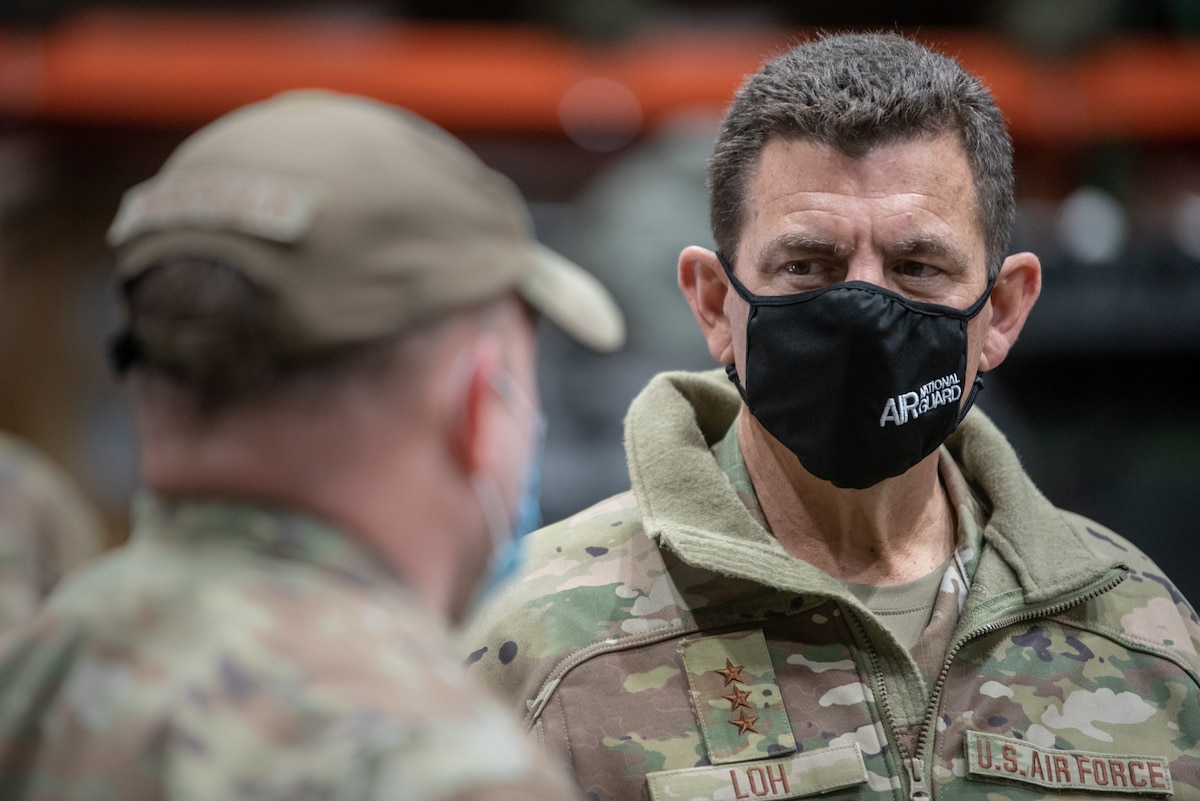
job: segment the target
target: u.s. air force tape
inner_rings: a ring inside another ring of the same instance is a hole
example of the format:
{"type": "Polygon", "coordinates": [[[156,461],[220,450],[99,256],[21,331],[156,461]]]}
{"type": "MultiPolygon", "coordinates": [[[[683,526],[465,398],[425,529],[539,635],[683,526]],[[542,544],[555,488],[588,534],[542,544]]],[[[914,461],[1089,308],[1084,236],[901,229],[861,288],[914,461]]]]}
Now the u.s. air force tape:
{"type": "Polygon", "coordinates": [[[652,801],[705,798],[727,801],[774,801],[814,795],[867,782],[867,773],[858,743],[770,759],[708,767],[654,772],[646,775],[652,801]]]}
{"type": "Polygon", "coordinates": [[[1030,785],[1047,789],[1167,796],[1174,792],[1169,765],[1165,757],[1103,753],[1042,747],[1026,741],[977,732],[967,732],[966,758],[969,779],[1030,785]]]}

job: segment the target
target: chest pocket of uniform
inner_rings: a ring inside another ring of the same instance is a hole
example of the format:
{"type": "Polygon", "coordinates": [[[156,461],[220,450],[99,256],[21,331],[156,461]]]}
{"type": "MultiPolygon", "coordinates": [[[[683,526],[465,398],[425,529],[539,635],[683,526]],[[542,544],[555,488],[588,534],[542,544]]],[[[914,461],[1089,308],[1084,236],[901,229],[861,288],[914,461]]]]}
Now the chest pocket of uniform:
{"type": "Polygon", "coordinates": [[[796,742],[785,710],[762,630],[753,630],[680,641],[679,650],[685,667],[691,702],[711,764],[717,765],[782,756],[796,751],[796,742]]]}
{"type": "Polygon", "coordinates": [[[867,774],[860,747],[856,743],[796,754],[797,747],[762,630],[756,630],[682,640],[679,647],[689,686],[691,703],[701,731],[711,766],[648,773],[648,791],[653,801],[720,797],[772,801],[813,795],[866,783],[867,774]]]}

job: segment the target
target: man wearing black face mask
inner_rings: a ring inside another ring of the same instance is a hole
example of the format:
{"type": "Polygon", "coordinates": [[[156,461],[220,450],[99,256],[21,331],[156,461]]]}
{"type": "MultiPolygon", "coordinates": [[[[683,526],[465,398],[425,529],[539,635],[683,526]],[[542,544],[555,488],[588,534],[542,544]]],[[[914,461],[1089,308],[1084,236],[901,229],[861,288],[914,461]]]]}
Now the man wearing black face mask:
{"type": "Polygon", "coordinates": [[[767,63],[744,83],[727,112],[708,170],[715,251],[689,246],[679,260],[679,283],[723,372],[659,375],[633,403],[625,426],[632,490],[531,537],[526,577],[474,624],[466,640],[478,673],[510,698],[548,749],[567,760],[585,792],[597,799],[788,798],[835,791],[852,798],[1033,798],[1065,792],[1200,797],[1200,630],[1194,610],[1136,546],[1100,525],[1054,507],[1036,490],[1001,433],[973,405],[983,374],[1002,363],[1040,293],[1040,264],[1032,253],[1007,253],[1014,210],[1010,139],[990,94],[954,62],[897,35],[842,35],[805,43],[767,63]]]}

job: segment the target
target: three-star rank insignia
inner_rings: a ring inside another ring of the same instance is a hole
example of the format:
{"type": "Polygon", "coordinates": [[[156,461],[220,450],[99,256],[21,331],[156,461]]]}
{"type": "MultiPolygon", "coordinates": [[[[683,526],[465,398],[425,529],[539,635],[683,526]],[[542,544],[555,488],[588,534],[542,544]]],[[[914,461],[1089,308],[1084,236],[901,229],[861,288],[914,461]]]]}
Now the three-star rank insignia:
{"type": "Polygon", "coordinates": [[[680,646],[695,710],[712,765],[761,758],[764,753],[784,754],[795,750],[795,742],[785,710],[763,634],[759,630],[683,640],[680,646]]]}
{"type": "MultiPolygon", "coordinates": [[[[741,677],[746,666],[742,665],[734,666],[729,659],[726,659],[726,668],[713,671],[723,677],[726,685],[733,685],[732,693],[721,697],[730,702],[731,710],[736,711],[739,707],[754,708],[748,701],[750,692],[742,690],[736,683],[745,680],[741,677]]],[[[740,735],[748,732],[759,733],[753,724],[759,719],[742,711],[740,717],[727,721],[732,725],[737,726],[740,735]]]]}

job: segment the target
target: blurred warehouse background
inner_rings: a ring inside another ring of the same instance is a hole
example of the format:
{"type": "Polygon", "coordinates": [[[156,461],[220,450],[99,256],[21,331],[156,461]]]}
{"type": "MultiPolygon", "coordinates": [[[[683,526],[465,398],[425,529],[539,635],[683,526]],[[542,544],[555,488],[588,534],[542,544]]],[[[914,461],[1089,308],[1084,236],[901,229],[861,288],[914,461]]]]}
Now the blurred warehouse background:
{"type": "Polygon", "coordinates": [[[136,484],[130,423],[103,354],[115,326],[115,300],[103,236],[123,189],[151,175],[183,135],[234,107],[298,85],[365,93],[412,108],[453,131],[523,188],[542,240],[591,268],[616,290],[630,317],[631,341],[619,355],[596,357],[547,330],[543,332],[543,394],[550,422],[543,490],[544,516],[554,520],[626,487],[620,422],[631,397],[660,369],[710,367],[710,359],[674,281],[675,258],[685,244],[709,244],[703,174],[716,119],[740,79],[771,52],[821,29],[900,29],[958,57],[991,86],[1011,123],[1016,145],[1020,217],[1015,247],[1042,256],[1046,289],[1021,340],[979,401],[1002,424],[1050,499],[1109,524],[1149,550],[1193,600],[1200,598],[1200,406],[1192,376],[1200,362],[1200,0],[927,0],[923,2],[716,0],[427,0],[305,3],[294,0],[87,2],[83,0],[0,0],[0,427],[29,439],[78,478],[108,516],[114,543],[124,536],[126,505],[136,484]]]}

